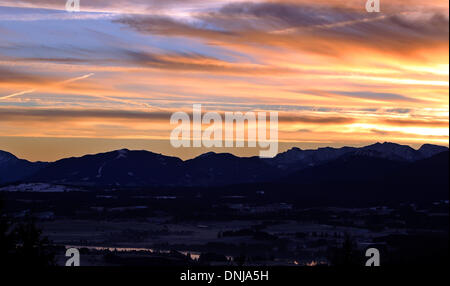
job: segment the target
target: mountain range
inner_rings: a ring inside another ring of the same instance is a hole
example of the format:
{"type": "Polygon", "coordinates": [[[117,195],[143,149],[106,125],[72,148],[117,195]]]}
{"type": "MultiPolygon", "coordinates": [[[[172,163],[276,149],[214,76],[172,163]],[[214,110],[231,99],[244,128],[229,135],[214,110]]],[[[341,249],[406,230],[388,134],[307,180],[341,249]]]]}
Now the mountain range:
{"type": "Polygon", "coordinates": [[[377,143],[366,147],[321,148],[314,150],[304,150],[293,148],[270,159],[255,157],[238,157],[231,154],[206,153],[193,159],[184,161],[178,158],[145,151],[131,151],[126,149],[75,158],[68,158],[52,162],[30,162],[0,150],[0,184],[7,184],[19,182],[35,182],[87,186],[143,187],[152,186],[221,186],[239,184],[274,182],[293,184],[300,182],[306,183],[379,180],[395,173],[405,176],[409,173],[427,173],[439,172],[443,163],[448,170],[448,147],[426,144],[417,150],[408,146],[391,143],[377,143]],[[433,161],[440,161],[435,167],[433,161]]]}

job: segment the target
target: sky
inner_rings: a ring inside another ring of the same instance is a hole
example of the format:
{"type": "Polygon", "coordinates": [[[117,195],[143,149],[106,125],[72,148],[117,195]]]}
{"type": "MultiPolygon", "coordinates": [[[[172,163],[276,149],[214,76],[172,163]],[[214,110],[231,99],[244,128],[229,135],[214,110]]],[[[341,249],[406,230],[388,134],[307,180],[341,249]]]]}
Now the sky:
{"type": "MultiPolygon", "coordinates": [[[[280,152],[293,146],[304,148],[351,145],[359,146],[388,141],[417,147],[425,143],[449,145],[449,2],[440,0],[381,0],[381,13],[367,13],[363,0],[255,0],[251,1],[225,0],[169,0],[161,1],[127,0],[81,0],[81,11],[75,14],[65,11],[65,0],[0,0],[0,149],[30,160],[50,161],[65,157],[123,148],[148,150],[189,159],[207,150],[172,149],[168,140],[173,127],[169,124],[170,114],[180,111],[191,112],[193,104],[202,104],[204,112],[275,111],[279,113],[280,152]]],[[[226,151],[240,155],[254,155],[258,150],[234,148],[226,151]]]]}

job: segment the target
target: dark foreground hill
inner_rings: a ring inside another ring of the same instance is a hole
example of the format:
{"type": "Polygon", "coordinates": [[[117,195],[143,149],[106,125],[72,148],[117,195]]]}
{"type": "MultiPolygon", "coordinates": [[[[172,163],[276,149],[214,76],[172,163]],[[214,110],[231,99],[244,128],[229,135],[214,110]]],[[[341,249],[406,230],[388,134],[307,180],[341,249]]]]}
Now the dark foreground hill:
{"type": "Polygon", "coordinates": [[[363,202],[375,202],[379,203],[397,201],[404,201],[427,202],[443,200],[449,200],[449,152],[445,151],[428,158],[412,162],[395,161],[381,158],[373,158],[362,155],[347,155],[323,165],[299,171],[277,181],[269,191],[280,196],[291,196],[298,202],[317,203],[323,204],[328,202],[352,205],[357,205],[363,202]]]}
{"type": "Polygon", "coordinates": [[[19,158],[10,153],[6,152],[0,150],[0,184],[8,183],[23,180],[31,176],[36,173],[40,170],[49,164],[40,162],[33,163],[19,158]]]}
{"type": "Polygon", "coordinates": [[[302,184],[351,184],[373,182],[377,183],[386,182],[411,182],[415,180],[432,184],[443,179],[443,170],[448,169],[448,161],[441,159],[445,156],[448,160],[448,148],[434,145],[425,145],[417,150],[407,146],[390,143],[379,143],[364,147],[322,148],[315,150],[303,150],[294,148],[271,159],[261,159],[257,157],[243,158],[228,154],[208,153],[187,161],[146,151],[131,151],[126,149],[76,158],[69,158],[50,163],[31,163],[4,152],[0,153],[0,183],[25,182],[35,182],[74,185],[78,186],[119,187],[190,187],[195,186],[212,187],[241,184],[274,183],[295,185],[302,184]],[[396,178],[391,176],[398,173],[396,178]]]}

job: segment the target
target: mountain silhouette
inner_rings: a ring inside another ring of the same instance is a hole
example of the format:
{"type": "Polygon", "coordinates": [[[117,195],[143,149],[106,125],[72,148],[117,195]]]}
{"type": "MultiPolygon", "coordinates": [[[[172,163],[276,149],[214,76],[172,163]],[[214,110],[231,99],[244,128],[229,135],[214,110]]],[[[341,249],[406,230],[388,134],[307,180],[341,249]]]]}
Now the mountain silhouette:
{"type": "Polygon", "coordinates": [[[171,185],[181,174],[181,168],[183,161],[178,158],[161,155],[146,151],[131,151],[124,149],[121,150],[93,155],[88,155],[78,158],[73,158],[63,159],[50,164],[45,168],[40,170],[28,179],[32,181],[49,182],[64,184],[109,186],[128,186],[171,185]]]}
{"type": "MultiPolygon", "coordinates": [[[[293,148],[270,159],[255,157],[238,157],[231,154],[219,154],[210,152],[186,161],[177,158],[146,151],[131,151],[126,149],[75,158],[68,158],[49,163],[34,163],[19,159],[7,152],[0,152],[0,184],[16,182],[36,182],[88,186],[109,186],[132,187],[161,186],[220,186],[251,183],[278,182],[291,183],[356,182],[379,180],[404,167],[409,166],[415,170],[421,168],[419,163],[423,160],[449,151],[446,147],[427,144],[416,150],[408,146],[391,143],[377,143],[366,147],[321,148],[314,150],[304,150],[293,148]]],[[[428,166],[427,172],[434,170],[434,166],[428,166]]]]}
{"type": "Polygon", "coordinates": [[[449,152],[445,151],[428,158],[418,160],[413,162],[397,161],[384,158],[371,157],[355,153],[349,154],[324,164],[299,171],[277,180],[266,194],[270,191],[278,197],[290,198],[297,202],[307,205],[332,205],[357,206],[364,204],[383,204],[387,202],[433,202],[441,200],[448,200],[449,178],[449,152]]]}
{"type": "Polygon", "coordinates": [[[19,181],[30,176],[34,174],[41,169],[48,165],[47,163],[38,162],[34,163],[30,162],[26,160],[20,159],[10,153],[6,152],[0,150],[0,184],[10,183],[12,182],[19,181]]]}
{"type": "Polygon", "coordinates": [[[362,182],[380,179],[403,166],[407,164],[402,161],[394,160],[367,155],[365,152],[355,152],[348,154],[346,154],[336,159],[321,165],[309,168],[293,173],[281,181],[295,183],[295,182],[310,183],[315,183],[320,181],[321,183],[342,182],[362,182]]]}

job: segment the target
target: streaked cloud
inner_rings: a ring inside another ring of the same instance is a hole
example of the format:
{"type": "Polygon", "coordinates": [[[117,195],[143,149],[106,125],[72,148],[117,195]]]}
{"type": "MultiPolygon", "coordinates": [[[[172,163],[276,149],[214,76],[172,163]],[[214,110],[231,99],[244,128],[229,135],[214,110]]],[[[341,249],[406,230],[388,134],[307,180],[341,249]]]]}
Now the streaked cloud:
{"type": "Polygon", "coordinates": [[[401,95],[400,94],[390,93],[373,92],[365,91],[350,92],[342,91],[333,91],[332,94],[347,96],[352,97],[369,99],[373,100],[392,101],[394,102],[399,101],[407,101],[414,102],[419,101],[416,99],[401,95]]]}
{"type": "Polygon", "coordinates": [[[196,14],[192,15],[193,20],[189,21],[168,16],[135,16],[125,17],[116,21],[127,25],[142,33],[171,35],[205,39],[211,43],[215,42],[228,45],[258,44],[296,49],[331,55],[339,55],[347,50],[349,46],[355,46],[361,49],[367,48],[386,52],[408,54],[426,47],[431,44],[448,48],[448,26],[449,20],[447,11],[396,12],[381,15],[365,13],[362,9],[358,10],[332,6],[317,5],[312,3],[304,4],[265,2],[261,3],[245,2],[228,4],[216,11],[196,14]]]}
{"type": "Polygon", "coordinates": [[[36,90],[32,89],[30,90],[28,90],[15,93],[11,94],[6,96],[0,97],[0,100],[5,99],[11,98],[13,97],[27,94],[32,93],[36,90]]]}
{"type": "Polygon", "coordinates": [[[193,103],[202,103],[205,111],[280,111],[280,140],[292,144],[308,144],[318,146],[348,144],[359,145],[376,141],[394,141],[407,144],[433,143],[448,144],[449,80],[449,24],[448,1],[397,0],[383,2],[381,14],[367,14],[361,0],[260,0],[246,1],[224,0],[169,0],[165,1],[131,0],[100,0],[82,1],[82,14],[64,12],[65,0],[0,0],[0,137],[95,138],[166,140],[170,130],[168,119],[172,111],[191,111],[193,103]]]}

